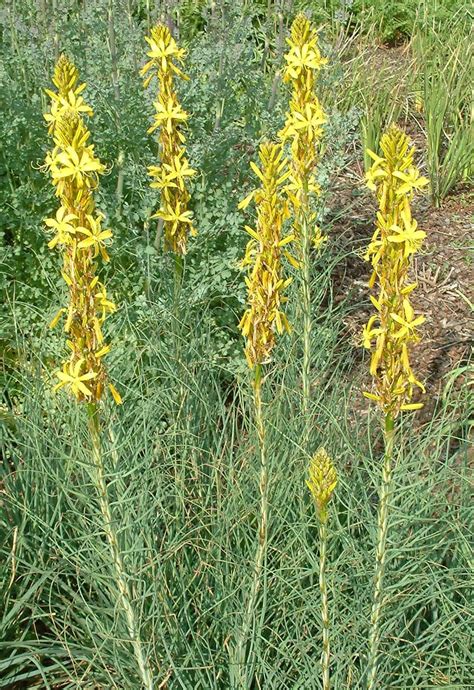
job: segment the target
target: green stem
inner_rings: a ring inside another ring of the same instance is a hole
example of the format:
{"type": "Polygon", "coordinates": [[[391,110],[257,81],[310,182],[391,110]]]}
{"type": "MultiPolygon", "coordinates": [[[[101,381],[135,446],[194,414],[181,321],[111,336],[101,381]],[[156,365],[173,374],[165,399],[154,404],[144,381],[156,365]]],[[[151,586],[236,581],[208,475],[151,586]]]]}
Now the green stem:
{"type": "Polygon", "coordinates": [[[376,551],[376,561],[372,607],[370,621],[369,644],[369,651],[367,669],[367,690],[374,690],[376,681],[378,656],[380,640],[380,623],[383,606],[383,584],[387,551],[386,544],[387,538],[389,501],[392,488],[392,465],[394,438],[394,421],[391,415],[387,414],[385,418],[385,431],[384,435],[385,445],[385,451],[378,511],[378,541],[376,551]]]}
{"type": "MultiPolygon", "coordinates": [[[[284,48],[284,18],[283,7],[280,7],[277,14],[278,20],[277,53],[277,64],[281,64],[284,48]]],[[[268,104],[268,110],[273,112],[278,94],[279,85],[281,80],[281,74],[280,70],[277,70],[274,76],[271,91],[271,95],[268,104]]],[[[283,5],[282,1],[279,5],[283,5]]]]}
{"type": "Polygon", "coordinates": [[[330,677],[329,673],[330,661],[329,619],[329,613],[326,574],[327,538],[327,516],[322,516],[320,520],[319,534],[320,536],[320,562],[319,579],[321,599],[322,631],[322,635],[323,641],[321,662],[322,670],[323,690],[330,690],[330,677]]]}
{"type": "Polygon", "coordinates": [[[140,640],[134,611],[131,602],[131,597],[116,532],[114,528],[107,488],[106,478],[101,446],[99,415],[99,409],[97,403],[89,403],[87,407],[88,415],[88,422],[92,445],[92,456],[94,472],[94,479],[98,495],[104,530],[111,554],[120,603],[125,616],[128,632],[132,645],[143,687],[147,690],[153,690],[154,685],[150,668],[143,651],[142,644],[140,640]]]}
{"type": "Polygon", "coordinates": [[[266,572],[264,568],[267,553],[268,533],[268,470],[265,428],[262,409],[261,386],[261,378],[262,374],[261,365],[259,364],[255,367],[254,394],[254,404],[260,456],[260,475],[259,480],[260,502],[260,512],[257,536],[257,543],[254,561],[254,569],[252,585],[244,616],[242,627],[237,640],[235,657],[237,668],[237,682],[234,686],[247,690],[250,686],[248,669],[246,665],[248,635],[255,615],[258,594],[262,586],[266,589],[266,572]]]}
{"type": "Polygon", "coordinates": [[[57,61],[59,57],[60,53],[59,46],[58,20],[58,15],[57,0],[52,0],[52,22],[54,29],[54,37],[53,41],[54,43],[55,61],[57,61]]]}
{"type": "Polygon", "coordinates": [[[181,372],[181,344],[182,332],[180,300],[181,300],[181,292],[183,281],[184,259],[183,255],[174,252],[174,283],[173,306],[173,326],[172,330],[174,339],[175,358],[177,370],[180,375],[180,394],[178,402],[178,411],[184,401],[185,391],[182,383],[184,372],[181,372]]]}
{"type": "MultiPolygon", "coordinates": [[[[181,316],[180,301],[183,278],[183,255],[176,253],[173,254],[174,262],[174,285],[172,311],[172,326],[171,330],[173,339],[174,353],[177,371],[181,374],[181,337],[182,333],[181,324],[181,316]]],[[[178,402],[179,407],[181,395],[178,402]]]]}
{"type": "Polygon", "coordinates": [[[179,303],[182,284],[183,274],[183,255],[178,253],[174,254],[175,267],[175,271],[174,278],[175,276],[174,291],[174,300],[175,316],[177,316],[179,311],[179,303]]]}
{"type": "Polygon", "coordinates": [[[310,248],[311,242],[309,225],[305,217],[303,217],[302,228],[302,280],[301,284],[302,294],[303,326],[303,354],[302,375],[303,397],[303,412],[305,419],[306,430],[308,430],[311,393],[311,331],[312,327],[311,310],[310,267],[310,248]]]}
{"type": "Polygon", "coordinates": [[[186,439],[191,438],[191,423],[192,415],[188,413],[187,390],[185,383],[188,373],[183,360],[183,346],[185,335],[181,305],[181,295],[185,265],[185,258],[182,254],[174,253],[174,281],[172,334],[174,341],[175,370],[177,375],[175,388],[177,397],[174,418],[176,426],[175,443],[175,455],[176,459],[175,472],[176,485],[182,489],[176,493],[177,509],[181,511],[183,515],[187,512],[186,501],[189,485],[187,481],[187,458],[190,457],[194,475],[199,477],[199,471],[193,449],[188,455],[186,439]]]}

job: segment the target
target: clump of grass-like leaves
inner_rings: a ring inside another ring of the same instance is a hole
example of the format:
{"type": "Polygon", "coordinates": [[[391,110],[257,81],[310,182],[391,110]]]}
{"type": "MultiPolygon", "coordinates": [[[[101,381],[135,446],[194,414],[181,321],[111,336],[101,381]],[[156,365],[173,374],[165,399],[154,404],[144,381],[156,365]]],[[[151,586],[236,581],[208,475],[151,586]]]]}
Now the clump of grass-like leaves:
{"type": "MultiPolygon", "coordinates": [[[[222,387],[223,374],[231,382],[231,371],[211,365],[206,349],[183,339],[180,368],[156,335],[136,330],[141,347],[116,360],[113,372],[130,404],[110,410],[108,431],[103,440],[109,489],[125,565],[133,584],[132,594],[148,658],[171,687],[231,688],[228,646],[252,582],[259,503],[259,460],[252,431],[252,396],[246,380],[222,387]],[[193,414],[189,427],[175,421],[169,400],[185,384],[193,414]]],[[[0,583],[1,687],[8,687],[23,679],[44,687],[59,685],[71,689],[87,683],[113,688],[137,688],[137,666],[128,642],[124,619],[116,613],[117,591],[106,540],[100,539],[103,521],[89,473],[90,451],[83,410],[65,397],[51,396],[38,374],[41,363],[34,358],[11,379],[23,409],[3,435],[0,583]]],[[[390,565],[384,582],[386,594],[378,671],[382,685],[417,687],[442,681],[463,687],[469,684],[469,529],[471,514],[468,486],[467,430],[467,394],[449,387],[430,421],[413,435],[409,418],[402,420],[395,460],[392,503],[396,508],[389,535],[390,565]]],[[[318,522],[303,479],[309,458],[299,444],[300,378],[289,354],[281,348],[266,391],[273,401],[267,415],[267,447],[272,459],[269,504],[268,599],[260,630],[250,628],[255,683],[276,689],[296,683],[318,688],[314,664],[322,643],[319,595],[318,522]]],[[[346,377],[348,351],[341,352],[334,339],[340,314],[330,309],[322,318],[314,362],[328,381],[314,392],[320,418],[316,441],[323,443],[341,470],[331,515],[331,536],[327,552],[329,597],[336,615],[331,618],[331,674],[334,687],[360,684],[364,671],[376,525],[373,488],[379,481],[380,439],[373,436],[374,418],[354,419],[350,412],[361,384],[346,377]]],[[[126,307],[117,326],[117,339],[129,325],[126,307]]],[[[18,341],[18,350],[26,357],[28,341],[18,341]]],[[[149,311],[159,313],[161,306],[151,302],[149,311]]],[[[194,328],[206,331],[204,319],[194,328]]],[[[313,294],[323,289],[319,278],[313,294]]]]}
{"type": "Polygon", "coordinates": [[[474,167],[474,120],[472,105],[472,72],[473,62],[470,49],[471,38],[460,30],[454,21],[447,31],[441,33],[428,29],[419,33],[414,42],[414,49],[419,71],[421,105],[423,113],[427,140],[427,160],[431,183],[431,193],[433,204],[438,208],[449,193],[458,183],[472,178],[474,167]]]}

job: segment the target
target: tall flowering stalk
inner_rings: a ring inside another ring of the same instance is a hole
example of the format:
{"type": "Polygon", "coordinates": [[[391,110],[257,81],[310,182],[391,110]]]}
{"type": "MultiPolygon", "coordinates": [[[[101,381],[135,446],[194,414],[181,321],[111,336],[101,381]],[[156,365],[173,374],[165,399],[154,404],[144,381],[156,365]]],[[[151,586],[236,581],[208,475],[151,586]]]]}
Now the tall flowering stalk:
{"type": "MultiPolygon", "coordinates": [[[[46,167],[50,173],[60,205],[55,217],[46,219],[45,224],[53,236],[47,245],[52,249],[59,248],[63,256],[62,276],[69,289],[69,305],[59,310],[50,325],[54,327],[63,318],[70,358],[56,374],[59,380],[56,388],[68,387],[78,401],[97,402],[101,399],[107,379],[103,358],[111,349],[104,339],[102,328],[107,315],[116,309],[115,304],[108,298],[106,288],[97,275],[97,257],[109,261],[105,243],[112,238],[111,230],[102,228],[103,215],[96,210],[93,193],[98,184],[98,177],[106,168],[95,155],[94,146],[89,143],[90,134],[82,118],[83,115],[92,116],[92,110],[81,96],[86,84],[79,84],[77,68],[64,56],[60,56],[56,66],[53,81],[57,91],[46,90],[51,99],[51,110],[45,115],[55,147],[46,157],[46,167]]],[[[110,382],[108,386],[117,404],[121,402],[121,397],[110,382]]]]}
{"type": "Polygon", "coordinates": [[[187,187],[188,179],[193,177],[196,173],[189,165],[186,155],[184,128],[189,117],[180,104],[175,89],[174,78],[189,79],[178,66],[183,64],[185,50],[178,47],[167,26],[158,24],[145,39],[151,47],[147,54],[150,59],[141,70],[146,89],[155,76],[158,82],[158,95],[154,104],[156,112],[149,133],[159,130],[159,144],[160,166],[149,166],[149,173],[153,180],[150,187],[161,190],[161,208],[151,217],[161,219],[164,225],[165,247],[173,251],[178,256],[186,255],[188,234],[195,236],[197,233],[193,223],[192,212],[188,209],[190,194],[187,187]]]}
{"type": "Polygon", "coordinates": [[[329,612],[327,588],[326,573],[327,543],[328,504],[337,485],[337,474],[332,460],[324,448],[320,448],[312,458],[309,468],[309,479],[307,485],[312,495],[316,505],[319,522],[320,552],[319,575],[319,582],[321,599],[322,631],[323,644],[321,660],[323,690],[330,690],[330,661],[329,612]]]}
{"type": "Polygon", "coordinates": [[[267,548],[268,518],[268,463],[265,427],[262,406],[262,368],[269,361],[277,336],[290,331],[290,325],[282,308],[287,299],[283,293],[292,280],[284,278],[281,261],[286,246],[295,238],[292,234],[283,238],[283,224],[288,215],[288,206],[281,187],[290,174],[280,145],[266,142],[260,146],[259,155],[261,168],[251,161],[251,167],[262,185],[241,202],[238,208],[246,208],[253,198],[257,209],[256,229],[246,226],[246,231],[250,236],[242,266],[249,270],[245,279],[248,292],[248,306],[238,326],[246,340],[245,351],[247,362],[254,375],[253,389],[255,414],[260,456],[260,511],[252,586],[245,611],[242,626],[237,637],[235,655],[237,684],[244,688],[250,687],[251,664],[247,665],[247,643],[259,591],[261,587],[267,548]]]}
{"type": "MultiPolygon", "coordinates": [[[[62,276],[69,290],[69,305],[59,310],[50,325],[54,327],[63,317],[67,346],[70,352],[69,358],[56,373],[59,380],[54,389],[66,388],[74,395],[77,401],[86,403],[91,437],[94,476],[105,532],[111,553],[119,600],[126,619],[128,630],[144,687],[151,690],[152,680],[139,637],[128,584],[111,512],[101,447],[99,407],[107,379],[103,358],[111,350],[104,338],[102,328],[107,315],[116,309],[115,304],[108,298],[105,285],[100,281],[97,272],[99,256],[105,263],[109,260],[106,244],[112,237],[112,231],[102,227],[104,217],[95,207],[94,192],[98,185],[98,177],[106,169],[95,154],[83,116],[93,116],[93,111],[81,95],[87,85],[79,83],[79,75],[75,65],[63,54],[56,64],[53,80],[56,91],[46,90],[51,99],[50,111],[45,115],[54,144],[53,150],[47,154],[45,167],[50,173],[60,205],[55,217],[45,219],[45,225],[53,235],[48,244],[51,249],[59,248],[63,256],[62,276]]],[[[108,382],[108,387],[116,403],[122,403],[120,395],[112,384],[108,382]]]]}
{"type": "Polygon", "coordinates": [[[314,210],[314,199],[321,193],[316,180],[317,152],[318,142],[322,134],[322,126],[327,120],[315,92],[317,73],[328,60],[320,55],[316,31],[304,14],[298,14],[292,25],[290,37],[286,39],[290,49],[285,56],[287,64],[284,70],[284,81],[292,85],[292,94],[289,111],[284,127],[279,134],[282,143],[289,142],[291,159],[290,166],[291,173],[287,190],[293,210],[295,239],[299,249],[299,257],[302,268],[303,350],[303,368],[302,373],[303,395],[303,409],[306,414],[309,410],[310,398],[311,326],[310,255],[311,245],[319,250],[325,239],[316,223],[316,214],[314,210]]]}
{"type": "Polygon", "coordinates": [[[379,644],[388,523],[388,512],[392,481],[392,460],[395,435],[395,421],[400,411],[420,409],[423,403],[411,402],[416,388],[424,392],[423,384],[417,380],[410,365],[409,352],[411,346],[421,340],[417,329],[425,320],[423,316],[416,316],[410,301],[410,295],[417,285],[409,280],[409,270],[413,254],[417,252],[426,236],[412,217],[410,203],[415,193],[428,183],[413,164],[414,149],[405,133],[396,126],[391,126],[382,137],[380,145],[383,156],[367,151],[374,162],[367,174],[367,186],[376,193],[379,205],[375,230],[365,258],[371,262],[373,270],[369,283],[371,288],[377,285],[379,294],[370,298],[376,311],[363,330],[363,344],[371,353],[370,372],[374,379],[374,391],[363,393],[366,397],[376,402],[381,410],[384,418],[385,451],[379,500],[378,519],[378,538],[373,599],[370,623],[367,686],[369,690],[375,687],[379,644]]]}

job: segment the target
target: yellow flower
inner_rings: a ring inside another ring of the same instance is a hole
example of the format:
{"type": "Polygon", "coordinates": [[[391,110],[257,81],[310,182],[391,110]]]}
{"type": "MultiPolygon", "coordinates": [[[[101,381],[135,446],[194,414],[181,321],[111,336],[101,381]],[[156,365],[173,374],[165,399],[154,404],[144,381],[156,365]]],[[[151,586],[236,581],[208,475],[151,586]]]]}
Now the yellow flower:
{"type": "Polygon", "coordinates": [[[102,230],[101,225],[103,216],[100,215],[94,218],[92,215],[86,215],[88,226],[89,227],[79,226],[76,231],[86,236],[86,238],[80,241],[77,245],[79,249],[84,249],[92,246],[94,250],[94,257],[100,252],[105,262],[109,261],[109,257],[105,249],[105,240],[109,239],[113,236],[111,230],[102,230]]]}
{"type": "Polygon", "coordinates": [[[158,217],[166,221],[170,224],[170,233],[174,236],[180,224],[188,224],[192,225],[192,211],[182,210],[180,202],[177,200],[175,208],[169,208],[159,211],[151,217],[158,217]]]}
{"type": "MultiPolygon", "coordinates": [[[[184,49],[179,49],[174,39],[170,36],[167,45],[163,37],[155,40],[153,38],[145,37],[151,48],[147,55],[155,60],[160,61],[162,71],[166,72],[169,67],[173,68],[173,61],[169,58],[174,58],[181,61],[185,53],[184,49]]],[[[152,65],[157,63],[153,61],[150,61],[152,65]]]]}
{"type": "Polygon", "coordinates": [[[425,317],[421,316],[415,318],[414,311],[411,305],[406,298],[403,302],[404,317],[403,317],[396,313],[391,313],[391,316],[394,321],[402,327],[396,331],[393,336],[395,338],[405,338],[409,337],[413,338],[415,335],[415,329],[425,321],[425,317]]]}
{"type": "Polygon", "coordinates": [[[415,190],[421,189],[430,182],[427,178],[420,176],[419,172],[417,168],[410,166],[406,172],[400,170],[396,170],[393,172],[393,176],[401,180],[403,183],[396,191],[397,196],[401,196],[409,194],[415,190]]]}
{"type": "MultiPolygon", "coordinates": [[[[158,75],[167,76],[171,71],[184,79],[188,79],[177,66],[174,62],[175,60],[182,64],[185,54],[185,50],[178,47],[168,28],[164,24],[159,24],[151,29],[151,37],[144,37],[151,49],[147,54],[151,58],[141,70],[142,77],[146,75],[148,71],[154,68],[160,71],[158,75]]],[[[145,81],[145,87],[147,87],[154,75],[152,71],[145,81]]]]}
{"type": "Polygon", "coordinates": [[[192,169],[184,155],[184,149],[180,154],[174,157],[172,163],[164,163],[162,167],[152,166],[148,167],[149,175],[157,179],[149,185],[153,188],[157,188],[165,190],[169,188],[178,188],[182,191],[185,191],[185,177],[192,177],[196,174],[196,170],[192,169]]]}
{"type": "Polygon", "coordinates": [[[83,97],[79,95],[85,86],[84,84],[74,91],[71,90],[67,92],[66,96],[61,94],[57,94],[48,89],[45,89],[46,94],[50,97],[53,102],[51,108],[51,112],[45,114],[45,120],[50,123],[55,123],[59,117],[66,109],[78,115],[83,114],[89,116],[93,116],[93,110],[85,101],[83,97]]]}
{"type": "Polygon", "coordinates": [[[327,59],[321,57],[317,48],[310,43],[305,43],[302,45],[292,45],[289,53],[285,55],[285,59],[288,63],[286,70],[286,75],[292,79],[298,79],[303,70],[317,70],[327,63],[327,59]]]}
{"type": "Polygon", "coordinates": [[[48,247],[52,249],[58,244],[67,244],[71,239],[71,235],[75,235],[76,229],[71,222],[78,219],[77,215],[67,212],[67,208],[61,206],[56,213],[56,219],[48,218],[44,220],[46,226],[55,230],[56,234],[48,244],[48,247]]]}
{"type": "Polygon", "coordinates": [[[79,399],[83,396],[89,398],[93,395],[91,390],[86,386],[84,382],[89,381],[97,376],[97,373],[91,371],[81,374],[81,370],[85,360],[81,359],[74,363],[72,362],[65,363],[62,370],[56,372],[56,375],[59,379],[59,383],[55,385],[54,390],[56,391],[65,386],[69,386],[75,396],[79,399]]]}
{"type": "Polygon", "coordinates": [[[150,183],[150,187],[154,189],[161,189],[168,200],[169,195],[167,194],[167,190],[171,188],[177,188],[178,184],[174,181],[175,177],[171,173],[166,171],[163,167],[153,166],[149,166],[148,171],[149,175],[156,180],[150,183]]]}
{"type": "Polygon", "coordinates": [[[421,246],[423,241],[426,237],[426,232],[417,229],[417,221],[408,216],[402,212],[401,217],[404,225],[403,229],[397,225],[392,225],[391,230],[394,234],[387,236],[387,240],[392,243],[403,244],[403,250],[404,258],[408,258],[412,254],[416,253],[421,246]]]}
{"type": "Polygon", "coordinates": [[[320,126],[326,122],[326,119],[318,103],[306,103],[303,111],[299,112],[295,110],[292,115],[291,123],[287,135],[290,136],[294,135],[303,130],[307,133],[309,142],[312,142],[314,138],[322,133],[320,126]]]}
{"type": "Polygon", "coordinates": [[[173,133],[174,121],[181,122],[185,122],[188,117],[187,113],[181,108],[180,104],[174,102],[173,98],[169,98],[167,103],[165,104],[158,101],[155,104],[156,113],[155,116],[155,123],[148,129],[148,133],[151,133],[161,126],[164,126],[169,134],[173,133]]]}
{"type": "Polygon", "coordinates": [[[97,172],[103,172],[105,168],[98,160],[93,157],[88,149],[85,149],[79,154],[73,147],[69,146],[63,151],[57,154],[53,162],[55,168],[52,173],[54,181],[64,178],[71,178],[71,182],[76,183],[79,189],[88,184],[88,180],[90,177],[90,173],[97,172]]]}
{"type": "Polygon", "coordinates": [[[197,171],[191,168],[187,160],[184,156],[184,150],[182,150],[179,155],[175,156],[171,164],[165,162],[163,167],[166,169],[170,178],[178,182],[178,187],[183,191],[185,188],[185,177],[191,177],[195,176],[197,171]]]}
{"type": "Polygon", "coordinates": [[[324,522],[327,518],[327,506],[337,485],[337,473],[332,460],[324,448],[320,447],[311,460],[309,467],[309,478],[306,482],[316,504],[320,520],[324,522]]]}

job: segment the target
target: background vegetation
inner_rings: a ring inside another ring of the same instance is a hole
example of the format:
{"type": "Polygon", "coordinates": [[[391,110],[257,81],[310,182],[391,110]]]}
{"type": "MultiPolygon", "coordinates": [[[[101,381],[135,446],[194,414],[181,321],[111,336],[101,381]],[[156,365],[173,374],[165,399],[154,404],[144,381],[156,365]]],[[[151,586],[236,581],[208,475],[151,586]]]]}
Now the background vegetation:
{"type": "MultiPolygon", "coordinates": [[[[0,503],[0,688],[138,688],[140,683],[121,620],[90,473],[90,454],[83,409],[51,389],[51,371],[62,358],[62,335],[46,328],[63,299],[58,260],[47,248],[41,221],[56,207],[49,181],[40,170],[48,144],[43,115],[55,57],[63,49],[75,60],[96,114],[90,123],[97,151],[111,172],[102,180],[98,202],[115,234],[106,281],[121,310],[108,321],[114,347],[108,365],[124,397],[123,407],[107,409],[106,456],[115,520],[146,650],[163,688],[229,688],[234,638],[251,581],[258,503],[256,438],[248,375],[236,326],[246,300],[238,261],[245,248],[244,218],[236,206],[252,186],[248,164],[259,142],[282,127],[288,94],[279,77],[287,28],[296,10],[305,9],[321,28],[321,50],[330,60],[322,75],[319,95],[328,117],[319,181],[322,187],[321,224],[331,241],[313,266],[313,391],[310,438],[302,442],[299,332],[279,342],[265,394],[270,463],[270,521],[266,587],[261,593],[265,614],[252,629],[252,688],[319,689],[320,627],[317,518],[304,482],[308,458],[323,443],[335,458],[340,480],[331,511],[328,578],[331,603],[332,673],[334,688],[362,688],[372,583],[381,444],[378,416],[360,397],[367,365],[350,327],[355,314],[367,308],[367,294],[341,288],[370,236],[374,205],[361,187],[365,145],[376,149],[383,129],[392,120],[405,126],[420,146],[434,206],[443,205],[449,193],[463,194],[473,172],[472,65],[469,61],[470,6],[465,0],[344,2],[187,0],[181,2],[10,0],[0,7],[1,56],[0,67],[0,284],[4,296],[0,336],[2,364],[0,503]],[[200,171],[191,200],[199,231],[186,259],[178,325],[173,300],[172,257],[161,252],[159,227],[148,219],[157,199],[145,169],[156,160],[156,144],[146,133],[152,112],[151,94],[143,92],[138,72],[145,56],[144,32],[163,15],[187,50],[188,83],[181,90],[184,107],[190,112],[189,151],[192,166],[200,171]],[[349,244],[344,228],[356,219],[362,229],[349,244]]],[[[429,386],[428,413],[405,416],[396,464],[380,672],[380,688],[470,687],[473,678],[469,618],[472,613],[472,564],[468,437],[472,399],[464,382],[470,362],[462,355],[452,370],[429,386]]],[[[298,306],[290,300],[290,322],[298,306]]]]}

